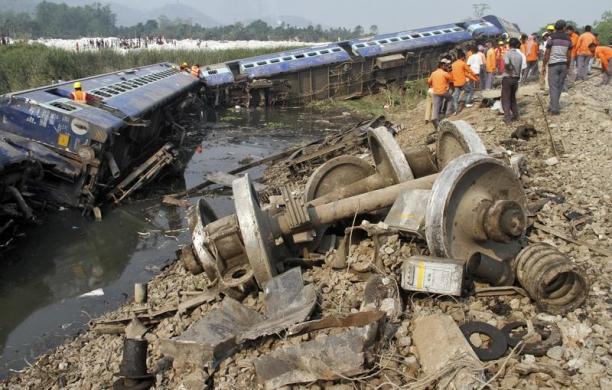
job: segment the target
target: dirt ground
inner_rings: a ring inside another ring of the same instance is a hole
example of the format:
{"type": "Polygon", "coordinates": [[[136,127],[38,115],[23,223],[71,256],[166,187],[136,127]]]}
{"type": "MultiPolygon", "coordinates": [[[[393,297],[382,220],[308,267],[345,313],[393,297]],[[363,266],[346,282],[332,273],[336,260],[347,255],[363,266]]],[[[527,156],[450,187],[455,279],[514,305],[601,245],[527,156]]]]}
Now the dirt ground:
{"type": "MultiPolygon", "coordinates": [[[[482,387],[509,389],[612,388],[612,315],[610,295],[612,263],[610,258],[537,229],[529,229],[529,241],[551,243],[585,271],[591,285],[588,299],[582,307],[564,316],[540,313],[529,299],[519,295],[479,298],[444,299],[422,294],[404,295],[404,305],[400,316],[392,324],[392,331],[380,351],[374,355],[366,373],[357,377],[290,387],[295,389],[410,388],[425,388],[436,381],[424,381],[412,333],[415,318],[432,313],[447,313],[458,323],[468,320],[481,320],[498,327],[515,320],[537,319],[558,324],[564,343],[541,357],[511,353],[496,361],[486,363],[485,382],[482,387]]],[[[610,211],[612,191],[612,86],[598,87],[601,77],[596,77],[571,89],[562,99],[563,107],[561,115],[548,117],[549,125],[559,153],[558,163],[549,159],[554,157],[543,113],[536,100],[537,84],[521,87],[519,95],[521,121],[508,127],[492,109],[475,106],[450,119],[463,119],[475,128],[489,149],[496,153],[514,154],[521,153],[526,156],[527,174],[522,178],[529,200],[534,201],[546,196],[557,196],[557,202],[549,202],[538,212],[534,220],[588,245],[612,252],[610,211]],[[510,138],[519,123],[533,126],[538,133],[527,141],[510,138]],[[563,214],[571,210],[588,216],[587,222],[574,228],[563,214]]],[[[174,364],[160,353],[159,340],[178,335],[218,304],[218,301],[203,305],[188,313],[169,316],[150,329],[146,337],[149,341],[148,368],[155,375],[156,389],[196,389],[208,386],[221,389],[260,388],[252,360],[281,346],[294,345],[316,337],[312,334],[287,337],[269,336],[244,345],[239,352],[224,360],[213,373],[199,367],[174,364]]],[[[101,389],[111,387],[118,371],[122,352],[122,335],[100,334],[88,331],[38,359],[31,366],[7,379],[0,387],[15,389],[101,389]]],[[[356,272],[352,265],[372,255],[374,248],[371,240],[365,240],[352,252],[347,270],[334,270],[325,265],[304,269],[304,281],[315,285],[320,299],[313,318],[355,312],[360,309],[366,279],[374,271],[356,272]]],[[[149,283],[149,302],[153,309],[177,302],[185,292],[207,289],[209,281],[202,275],[192,276],[177,262],[149,283]]],[[[378,271],[398,280],[400,261],[413,254],[426,253],[425,243],[392,235],[383,240],[378,253],[383,265],[378,271]]],[[[397,108],[389,111],[388,118],[404,127],[397,137],[404,147],[424,144],[433,127],[423,121],[424,103],[404,112],[397,108]]],[[[261,293],[247,296],[242,303],[262,311],[261,293]]],[[[116,318],[133,309],[131,304],[120,311],[108,314],[107,318],[116,318]]]]}

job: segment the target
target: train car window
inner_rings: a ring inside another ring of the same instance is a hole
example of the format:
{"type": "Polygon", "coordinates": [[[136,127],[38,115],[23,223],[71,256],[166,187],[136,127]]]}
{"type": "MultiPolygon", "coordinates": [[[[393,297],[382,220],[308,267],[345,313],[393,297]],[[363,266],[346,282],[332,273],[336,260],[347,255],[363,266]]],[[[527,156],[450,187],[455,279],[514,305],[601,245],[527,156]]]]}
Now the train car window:
{"type": "Polygon", "coordinates": [[[370,46],[377,46],[377,42],[371,41],[372,42],[368,42],[367,45],[370,46]]]}
{"type": "Polygon", "coordinates": [[[321,55],[325,54],[329,54],[329,50],[324,50],[320,51],[320,54],[323,54],[321,55]]]}
{"type": "Polygon", "coordinates": [[[442,31],[445,33],[450,33],[453,31],[449,29],[446,29],[442,31]]]}
{"type": "Polygon", "coordinates": [[[397,42],[400,40],[397,38],[391,38],[390,41],[393,42],[397,42]]]}
{"type": "Polygon", "coordinates": [[[267,64],[267,61],[261,61],[257,62],[257,65],[262,66],[267,64]]]}
{"type": "Polygon", "coordinates": [[[336,48],[332,49],[332,52],[339,52],[342,50],[339,48],[336,48]]]}
{"type": "Polygon", "coordinates": [[[432,34],[428,32],[421,34],[426,37],[433,35],[432,34]]]}
{"type": "Polygon", "coordinates": [[[293,60],[293,57],[289,56],[287,57],[283,57],[283,61],[288,61],[293,60]]]}
{"type": "Polygon", "coordinates": [[[48,104],[52,106],[62,110],[70,112],[76,110],[77,108],[73,106],[66,103],[58,102],[52,102],[48,104]]]}
{"type": "Polygon", "coordinates": [[[312,57],[317,55],[317,53],[315,52],[311,52],[307,54],[309,57],[312,57]]]}
{"type": "Polygon", "coordinates": [[[355,45],[357,48],[363,48],[367,45],[363,44],[359,44],[355,45]]]}
{"type": "Polygon", "coordinates": [[[274,59],[270,60],[270,63],[279,63],[280,61],[280,59],[274,59]]]}
{"type": "Polygon", "coordinates": [[[410,36],[413,38],[420,38],[421,36],[421,34],[414,34],[410,36]]]}
{"type": "Polygon", "coordinates": [[[248,64],[244,65],[244,68],[252,68],[256,65],[252,64],[248,64]]]}
{"type": "Polygon", "coordinates": [[[296,60],[297,59],[300,59],[305,58],[305,55],[303,54],[297,54],[299,55],[295,55],[296,60]]]}
{"type": "Polygon", "coordinates": [[[377,42],[380,44],[384,44],[388,43],[388,40],[381,40],[377,42]]]}
{"type": "Polygon", "coordinates": [[[400,37],[400,39],[405,41],[406,40],[412,39],[409,37],[411,36],[404,36],[400,37]]]}
{"type": "Polygon", "coordinates": [[[218,74],[218,70],[212,70],[208,71],[209,76],[210,75],[213,75],[218,74]]]}
{"type": "Polygon", "coordinates": [[[438,35],[442,34],[442,31],[434,31],[433,33],[434,35],[438,35]]]}
{"type": "Polygon", "coordinates": [[[459,32],[463,30],[464,29],[458,28],[454,28],[453,31],[459,32]]]}

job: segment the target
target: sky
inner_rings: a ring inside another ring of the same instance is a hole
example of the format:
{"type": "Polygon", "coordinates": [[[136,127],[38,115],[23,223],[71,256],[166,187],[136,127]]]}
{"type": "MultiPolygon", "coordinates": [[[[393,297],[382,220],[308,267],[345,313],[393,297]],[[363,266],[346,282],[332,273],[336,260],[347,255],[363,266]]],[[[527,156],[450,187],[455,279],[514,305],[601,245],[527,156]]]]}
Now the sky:
{"type": "Polygon", "coordinates": [[[255,19],[259,17],[291,15],[298,16],[326,26],[340,26],[353,27],[359,23],[367,29],[372,24],[378,25],[380,32],[391,32],[418,27],[458,21],[472,15],[472,3],[477,2],[489,3],[490,9],[488,13],[496,15],[518,24],[525,33],[538,30],[542,25],[560,18],[575,20],[579,25],[592,24],[605,10],[612,10],[612,0],[525,0],[497,1],[475,0],[471,1],[449,0],[271,0],[231,0],[231,7],[225,1],[197,0],[109,0],[132,7],[137,6],[149,7],[158,5],[184,3],[195,7],[202,12],[223,23],[229,23],[239,20],[255,19]]]}

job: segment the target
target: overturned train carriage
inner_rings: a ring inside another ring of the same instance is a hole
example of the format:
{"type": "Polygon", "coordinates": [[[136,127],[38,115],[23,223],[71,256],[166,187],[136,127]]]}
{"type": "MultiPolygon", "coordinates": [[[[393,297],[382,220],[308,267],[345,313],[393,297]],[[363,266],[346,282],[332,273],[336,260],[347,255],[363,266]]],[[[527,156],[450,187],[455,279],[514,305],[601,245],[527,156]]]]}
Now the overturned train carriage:
{"type": "Polygon", "coordinates": [[[40,163],[44,171],[44,180],[36,181],[34,189],[41,198],[67,205],[88,208],[94,206],[102,193],[109,191],[129,174],[131,169],[151,157],[162,145],[180,105],[196,94],[202,83],[196,78],[177,69],[168,62],[149,66],[116,72],[79,80],[89,96],[87,104],[70,100],[73,83],[63,83],[10,94],[2,97],[0,103],[0,127],[7,142],[27,151],[30,157],[40,163]]]}
{"type": "Polygon", "coordinates": [[[426,77],[435,66],[441,55],[458,46],[473,43],[481,43],[485,40],[502,36],[517,37],[521,34],[516,25],[492,15],[475,20],[423,28],[353,40],[259,56],[207,67],[203,71],[202,78],[206,86],[208,103],[215,106],[224,104],[231,105],[262,106],[286,103],[291,104],[301,104],[332,97],[351,98],[375,92],[378,87],[390,84],[402,85],[404,81],[426,77]]]}

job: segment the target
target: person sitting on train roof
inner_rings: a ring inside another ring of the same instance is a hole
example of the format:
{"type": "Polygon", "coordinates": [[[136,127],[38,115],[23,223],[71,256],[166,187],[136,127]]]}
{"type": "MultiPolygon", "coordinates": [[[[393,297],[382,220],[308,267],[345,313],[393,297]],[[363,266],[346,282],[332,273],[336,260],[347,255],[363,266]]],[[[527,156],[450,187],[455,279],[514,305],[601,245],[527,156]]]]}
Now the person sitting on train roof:
{"type": "Polygon", "coordinates": [[[188,64],[185,62],[184,62],[180,65],[179,70],[182,71],[187,71],[189,68],[188,64]]]}
{"type": "Polygon", "coordinates": [[[454,90],[452,94],[455,114],[461,111],[467,103],[471,104],[472,100],[474,86],[474,82],[478,81],[478,77],[467,64],[465,60],[466,56],[462,50],[458,49],[457,52],[457,60],[452,63],[452,72],[451,72],[453,79],[454,90]]]}
{"type": "Polygon", "coordinates": [[[450,86],[453,80],[451,74],[447,71],[447,67],[450,61],[446,59],[442,59],[438,64],[437,68],[430,76],[428,80],[428,84],[433,90],[432,124],[437,130],[439,122],[439,114],[442,107],[446,102],[446,113],[447,117],[452,111],[451,96],[449,92],[450,86]]]}
{"type": "Polygon", "coordinates": [[[84,91],[82,89],[81,82],[78,82],[78,81],[74,83],[74,89],[72,93],[70,95],[70,99],[80,103],[87,103],[88,99],[88,94],[84,91]]]}
{"type": "Polygon", "coordinates": [[[603,78],[601,85],[608,85],[610,79],[612,75],[612,48],[608,46],[599,46],[594,43],[589,44],[589,49],[594,56],[600,60],[602,68],[603,78]]]}

